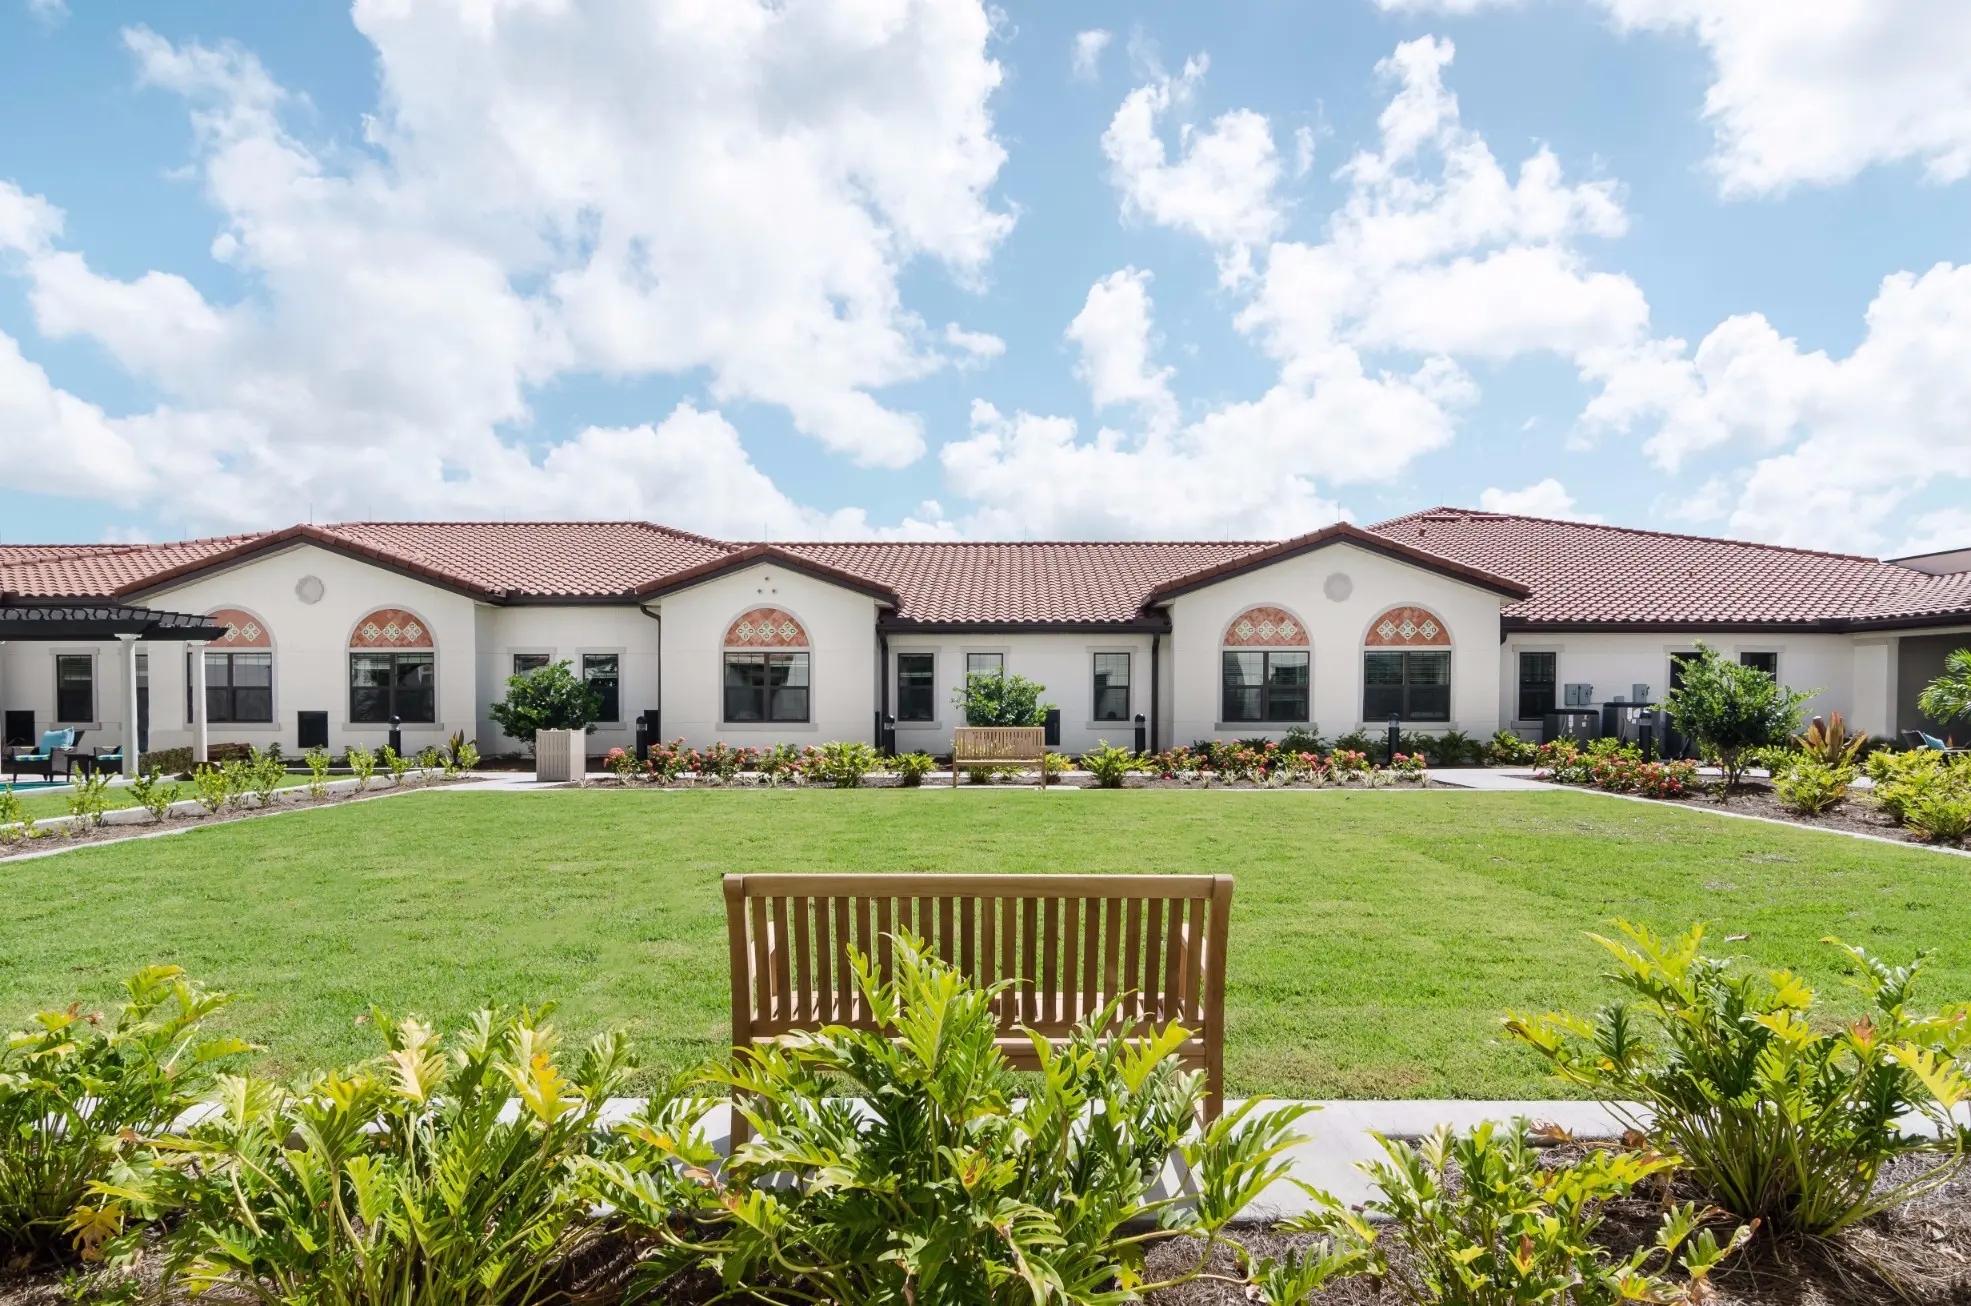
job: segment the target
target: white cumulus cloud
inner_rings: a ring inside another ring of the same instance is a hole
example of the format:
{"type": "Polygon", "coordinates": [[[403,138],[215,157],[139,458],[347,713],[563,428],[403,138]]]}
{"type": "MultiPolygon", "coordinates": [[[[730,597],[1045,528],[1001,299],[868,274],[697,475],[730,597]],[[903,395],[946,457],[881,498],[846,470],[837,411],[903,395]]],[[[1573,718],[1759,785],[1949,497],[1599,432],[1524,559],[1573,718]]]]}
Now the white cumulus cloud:
{"type": "Polygon", "coordinates": [[[1510,491],[1494,487],[1481,492],[1479,506],[1483,511],[1563,520],[1599,521],[1599,517],[1579,512],[1573,497],[1557,478],[1548,477],[1521,489],[1510,491]]]}
{"type": "Polygon", "coordinates": [[[1078,80],[1094,81],[1098,75],[1101,56],[1112,40],[1112,33],[1101,29],[1079,31],[1073,39],[1071,51],[1071,72],[1078,80]]]}
{"type": "Polygon", "coordinates": [[[1173,368],[1153,365],[1154,338],[1148,272],[1128,266],[1091,285],[1083,307],[1067,328],[1066,336],[1079,347],[1080,358],[1075,371],[1087,385],[1097,408],[1135,404],[1154,426],[1166,426],[1175,420],[1177,404],[1169,384],[1173,368]]]}

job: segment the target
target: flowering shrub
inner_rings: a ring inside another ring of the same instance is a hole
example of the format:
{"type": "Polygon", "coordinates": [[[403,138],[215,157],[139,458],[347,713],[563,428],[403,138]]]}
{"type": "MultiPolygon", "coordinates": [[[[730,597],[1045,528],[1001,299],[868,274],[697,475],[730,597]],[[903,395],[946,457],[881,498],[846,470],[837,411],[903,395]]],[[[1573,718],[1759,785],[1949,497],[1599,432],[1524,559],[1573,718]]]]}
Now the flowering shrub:
{"type": "Polygon", "coordinates": [[[686,748],[684,738],[680,737],[669,741],[651,745],[646,758],[646,771],[649,776],[660,783],[673,783],[684,773],[691,769],[692,751],[686,748]]]}
{"type": "Polygon", "coordinates": [[[1426,760],[1424,755],[1420,753],[1406,754],[1399,752],[1393,756],[1390,768],[1399,779],[1415,782],[1423,782],[1426,771],[1426,760]]]}
{"type": "Polygon", "coordinates": [[[1696,788],[1697,764],[1686,760],[1645,761],[1640,750],[1610,739],[1596,741],[1584,750],[1573,740],[1557,740],[1539,746],[1535,774],[1557,783],[1590,786],[1610,792],[1631,793],[1658,799],[1685,798],[1696,788]]]}
{"type": "Polygon", "coordinates": [[[757,768],[762,780],[771,787],[786,784],[803,784],[815,773],[816,751],[813,747],[801,747],[781,742],[759,753],[757,768]]]}
{"type": "Polygon", "coordinates": [[[609,749],[604,759],[604,767],[616,775],[620,783],[627,785],[632,781],[641,768],[635,756],[627,750],[617,747],[609,749]]]}
{"type": "Polygon", "coordinates": [[[1365,752],[1338,748],[1328,758],[1329,767],[1337,780],[1344,780],[1350,776],[1365,776],[1371,769],[1369,758],[1365,752]]]}

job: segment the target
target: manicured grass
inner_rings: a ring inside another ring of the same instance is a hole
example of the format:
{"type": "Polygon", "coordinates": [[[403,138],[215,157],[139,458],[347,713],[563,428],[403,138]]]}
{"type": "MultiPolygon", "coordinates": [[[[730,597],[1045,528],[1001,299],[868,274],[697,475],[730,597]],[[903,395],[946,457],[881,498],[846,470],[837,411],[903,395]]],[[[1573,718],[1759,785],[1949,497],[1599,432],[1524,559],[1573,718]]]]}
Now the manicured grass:
{"type": "Polygon", "coordinates": [[[368,1056],[376,1046],[362,1019],[370,1005],[453,1021],[482,1001],[555,1000],[570,1036],[625,1025],[651,1064],[667,1068],[717,1052],[729,1029],[720,875],[726,871],[1231,872],[1239,878],[1230,949],[1229,1058],[1232,1089],[1306,1096],[1556,1096],[1533,1057],[1496,1035],[1502,1007],[1592,1006],[1609,998],[1601,951],[1582,934],[1624,916],[1667,930],[1707,920],[1716,945],[1763,965],[1791,965],[1846,1004],[1830,933],[1904,961],[1918,947],[1935,948],[1925,999],[1971,999],[1971,861],[1936,853],[1581,794],[1341,793],[929,791],[595,791],[507,794],[437,791],[319,809],[0,867],[0,1016],[14,1024],[36,1006],[110,999],[117,978],[143,962],[172,960],[214,984],[250,994],[228,1023],[268,1047],[267,1063],[288,1070],[368,1056]]]}
{"type": "MultiPolygon", "coordinates": [[[[70,814],[71,791],[50,792],[24,791],[19,794],[22,809],[30,819],[39,819],[70,814]]],[[[115,809],[138,806],[137,801],[129,785],[118,782],[112,784],[105,793],[106,809],[115,809]]],[[[284,777],[279,787],[284,788],[306,785],[311,781],[309,775],[289,775],[284,777]]],[[[195,787],[190,781],[180,782],[179,800],[191,800],[197,796],[195,787]]]]}

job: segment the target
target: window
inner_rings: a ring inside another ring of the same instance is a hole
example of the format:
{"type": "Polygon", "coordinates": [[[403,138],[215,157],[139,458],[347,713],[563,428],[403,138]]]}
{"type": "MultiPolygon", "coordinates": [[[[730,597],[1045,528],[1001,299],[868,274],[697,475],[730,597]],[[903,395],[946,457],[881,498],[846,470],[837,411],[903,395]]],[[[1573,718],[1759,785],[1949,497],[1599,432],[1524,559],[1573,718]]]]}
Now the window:
{"type": "Polygon", "coordinates": [[[1669,687],[1672,692],[1682,688],[1684,681],[1685,664],[1701,661],[1701,655],[1693,651],[1672,653],[1670,659],[1669,687]]]}
{"type": "Polygon", "coordinates": [[[1374,652],[1364,654],[1364,720],[1374,722],[1394,716],[1405,721],[1449,721],[1450,657],[1449,652],[1374,652]]]}
{"type": "Polygon", "coordinates": [[[1520,652],[1519,657],[1519,684],[1517,718],[1521,720],[1538,720],[1557,709],[1557,652],[1520,652]]]}
{"type": "Polygon", "coordinates": [[[1762,652],[1740,652],[1739,661],[1742,666],[1760,671],[1777,681],[1778,652],[1764,651],[1762,652]]]}
{"type": "Polygon", "coordinates": [[[980,674],[999,675],[1004,674],[1004,655],[1000,653],[966,653],[966,670],[968,681],[971,676],[980,674]]]}
{"type": "Polygon", "coordinates": [[[899,722],[927,722],[936,720],[935,687],[935,655],[930,653],[907,653],[899,652],[896,657],[897,690],[896,717],[899,722]]]}
{"type": "Polygon", "coordinates": [[[605,723],[620,722],[619,654],[584,654],[581,658],[583,680],[596,692],[599,702],[597,721],[605,723]]]}
{"type": "Polygon", "coordinates": [[[1128,719],[1130,703],[1130,653],[1094,653],[1093,658],[1094,692],[1093,699],[1095,721],[1124,721],[1128,719]]]}
{"type": "MultiPolygon", "coordinates": [[[[265,652],[208,652],[204,653],[206,684],[206,715],[209,723],[270,723],[274,720],[272,706],[272,654],[265,652]]],[[[189,652],[186,660],[188,721],[193,700],[192,678],[193,666],[189,652]]]]}
{"type": "Polygon", "coordinates": [[[56,717],[58,721],[68,723],[85,723],[95,721],[94,686],[94,657],[87,654],[56,655],[56,717]]]}
{"type": "Polygon", "coordinates": [[[393,716],[407,723],[435,723],[435,666],[433,653],[381,652],[355,652],[350,655],[351,684],[350,721],[357,724],[388,724],[393,716]]]}
{"type": "Polygon", "coordinates": [[[1310,654],[1306,651],[1227,650],[1223,654],[1223,719],[1227,722],[1307,722],[1309,714],[1310,654]]]}
{"type": "Polygon", "coordinates": [[[512,676],[525,676],[550,664],[550,655],[541,653],[517,653],[512,656],[512,676]]]}
{"type": "Polygon", "coordinates": [[[809,720],[809,654],[802,652],[728,652],[725,656],[724,696],[726,722],[805,722],[809,720]]]}

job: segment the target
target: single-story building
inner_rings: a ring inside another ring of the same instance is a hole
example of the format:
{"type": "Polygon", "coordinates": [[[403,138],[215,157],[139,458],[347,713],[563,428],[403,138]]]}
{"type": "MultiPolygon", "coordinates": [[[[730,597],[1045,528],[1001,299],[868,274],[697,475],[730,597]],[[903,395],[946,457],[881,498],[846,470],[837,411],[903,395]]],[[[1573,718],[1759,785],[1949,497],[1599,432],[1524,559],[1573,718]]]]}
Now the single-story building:
{"type": "Polygon", "coordinates": [[[1409,730],[1536,733],[1543,715],[1566,703],[1661,696],[1698,640],[1769,671],[1875,735],[1924,726],[1915,698],[1951,649],[1971,643],[1971,551],[1892,560],[1439,507],[1365,527],[1340,523],[1291,540],[1255,542],[731,543],[642,522],[349,523],[171,543],[0,547],[0,703],[10,746],[64,725],[86,730],[85,744],[111,748],[135,730],[145,751],[194,743],[201,722],[215,742],[381,744],[395,716],[411,749],[462,733],[490,753],[517,751],[487,715],[513,673],[564,659],[597,688],[605,707],[591,749],[631,745],[638,717],[651,712],[655,737],[738,744],[873,739],[892,716],[899,749],[948,750],[955,697],[967,673],[1002,669],[1044,683],[1066,749],[1131,742],[1139,714],[1151,746],[1315,728],[1330,737],[1399,717],[1409,730]],[[177,614],[137,635],[25,620],[62,605],[177,614]],[[190,629],[225,632],[207,641],[171,638],[190,629]]]}

